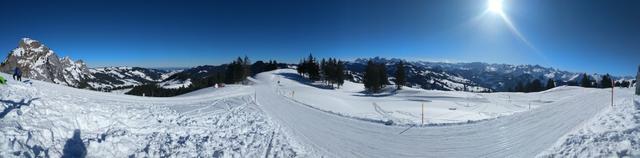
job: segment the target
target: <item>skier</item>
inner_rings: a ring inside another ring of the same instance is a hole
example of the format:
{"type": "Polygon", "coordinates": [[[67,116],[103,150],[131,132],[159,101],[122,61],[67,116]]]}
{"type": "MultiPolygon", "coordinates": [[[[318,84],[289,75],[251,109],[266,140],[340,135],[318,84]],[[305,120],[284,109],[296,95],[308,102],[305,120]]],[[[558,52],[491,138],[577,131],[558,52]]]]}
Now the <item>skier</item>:
{"type": "Polygon", "coordinates": [[[21,71],[17,66],[14,70],[14,72],[13,76],[14,80],[22,81],[21,80],[21,74],[22,76],[21,71]]]}

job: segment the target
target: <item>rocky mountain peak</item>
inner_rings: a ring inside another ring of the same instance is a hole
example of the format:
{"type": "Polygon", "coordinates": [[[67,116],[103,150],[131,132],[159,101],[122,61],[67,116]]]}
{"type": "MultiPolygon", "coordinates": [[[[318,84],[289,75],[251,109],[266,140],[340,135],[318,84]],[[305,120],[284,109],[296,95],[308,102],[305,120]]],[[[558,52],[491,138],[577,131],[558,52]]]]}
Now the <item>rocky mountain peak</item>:
{"type": "Polygon", "coordinates": [[[93,77],[86,66],[83,61],[73,61],[70,57],[59,58],[56,53],[42,43],[36,40],[28,38],[22,38],[19,42],[17,48],[13,49],[0,66],[0,71],[7,73],[13,74],[13,69],[17,67],[21,69],[24,78],[39,80],[61,84],[75,87],[79,87],[84,80],[93,77]]]}

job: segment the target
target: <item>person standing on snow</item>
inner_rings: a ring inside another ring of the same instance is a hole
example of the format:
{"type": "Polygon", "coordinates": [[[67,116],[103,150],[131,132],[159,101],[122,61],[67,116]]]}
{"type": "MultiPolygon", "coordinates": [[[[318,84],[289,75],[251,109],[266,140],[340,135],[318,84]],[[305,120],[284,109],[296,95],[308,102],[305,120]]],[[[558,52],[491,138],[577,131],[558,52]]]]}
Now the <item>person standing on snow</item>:
{"type": "Polygon", "coordinates": [[[13,76],[14,80],[22,81],[21,80],[21,71],[17,66],[14,70],[14,72],[13,76]]]}

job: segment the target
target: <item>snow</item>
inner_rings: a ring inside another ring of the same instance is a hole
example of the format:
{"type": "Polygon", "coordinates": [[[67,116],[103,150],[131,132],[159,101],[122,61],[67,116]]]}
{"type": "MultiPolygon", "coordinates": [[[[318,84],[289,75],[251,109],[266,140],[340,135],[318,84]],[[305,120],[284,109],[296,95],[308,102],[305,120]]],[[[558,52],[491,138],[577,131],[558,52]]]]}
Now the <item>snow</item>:
{"type": "MultiPolygon", "coordinates": [[[[70,149],[85,149],[89,157],[338,157],[528,157],[539,156],[566,157],[635,156],[638,151],[638,119],[640,100],[631,98],[632,89],[619,89],[614,97],[616,106],[610,107],[610,91],[606,89],[571,87],[560,87],[537,93],[478,93],[426,90],[409,88],[395,92],[392,87],[386,88],[383,93],[374,95],[362,93],[362,84],[347,82],[341,89],[328,89],[318,84],[305,82],[292,70],[282,69],[258,74],[250,86],[231,85],[221,88],[206,88],[180,96],[164,98],[130,96],[77,89],[34,80],[32,85],[11,81],[6,85],[0,86],[0,110],[4,111],[0,120],[0,156],[44,156],[59,157],[70,149]],[[425,103],[425,125],[420,124],[421,103],[425,103]],[[392,120],[394,124],[384,125],[387,120],[392,120]]],[[[6,74],[0,73],[4,78],[11,78],[6,74]]]]}
{"type": "MultiPolygon", "coordinates": [[[[325,111],[315,107],[302,104],[295,100],[287,99],[274,99],[283,96],[278,91],[277,80],[285,81],[274,73],[257,74],[257,79],[262,82],[256,86],[258,104],[271,116],[286,127],[286,131],[303,144],[308,145],[311,153],[328,157],[531,157],[541,152],[551,146],[564,135],[600,112],[608,106],[609,98],[600,96],[607,96],[607,91],[602,89],[590,89],[575,87],[561,87],[544,92],[531,94],[513,93],[495,93],[496,96],[513,94],[515,98],[534,98],[540,102],[553,101],[532,110],[485,121],[438,126],[422,126],[414,127],[401,134],[409,126],[387,126],[379,122],[349,117],[341,117],[342,115],[325,111]]],[[[328,95],[319,91],[312,91],[324,106],[338,102],[337,95],[328,95]]],[[[296,90],[294,98],[303,98],[304,92],[296,90]]],[[[352,108],[346,104],[342,104],[343,109],[352,108]]],[[[382,97],[370,97],[369,100],[373,99],[382,97]]],[[[399,103],[393,106],[404,106],[399,103]]],[[[495,95],[492,99],[499,100],[495,95]]]]}
{"type": "Polygon", "coordinates": [[[183,71],[184,70],[173,70],[175,71],[171,71],[167,73],[162,74],[160,79],[161,81],[166,79],[177,73],[179,73],[183,71]]]}
{"type": "MultiPolygon", "coordinates": [[[[322,110],[362,119],[382,121],[391,120],[396,124],[407,125],[422,124],[422,103],[425,107],[425,124],[459,123],[473,121],[485,120],[529,110],[529,104],[533,109],[557,101],[547,97],[546,93],[533,93],[529,94],[517,93],[476,93],[427,90],[405,87],[399,91],[394,91],[394,86],[390,85],[383,94],[371,95],[364,93],[362,84],[346,81],[340,89],[322,89],[323,83],[316,83],[311,86],[308,80],[298,77],[295,70],[284,69],[275,74],[281,84],[278,88],[278,93],[299,102],[322,110]],[[296,93],[291,98],[291,92],[296,93]],[[453,107],[457,110],[449,110],[453,107]],[[541,97],[545,99],[537,100],[541,97]]],[[[455,84],[453,81],[447,84],[455,84]]]]}
{"type": "Polygon", "coordinates": [[[175,89],[183,87],[187,87],[191,85],[191,80],[190,78],[188,79],[183,81],[181,80],[171,80],[159,83],[157,84],[164,88],[173,89],[175,89]]]}
{"type": "Polygon", "coordinates": [[[634,99],[633,89],[629,88],[616,88],[616,91],[623,91],[615,98],[621,98],[615,101],[614,106],[608,107],[595,117],[585,124],[579,129],[568,134],[561,139],[551,148],[539,155],[541,157],[623,157],[627,156],[632,157],[640,157],[640,99],[634,99]]]}
{"type": "MultiPolygon", "coordinates": [[[[232,94],[215,91],[201,92],[195,95],[171,98],[155,98],[119,95],[78,89],[33,80],[32,85],[11,81],[6,86],[0,86],[1,93],[0,134],[0,157],[8,156],[41,157],[59,157],[66,154],[86,153],[88,157],[246,157],[287,157],[304,156],[304,150],[281,131],[279,125],[275,124],[255,103],[250,95],[252,88],[242,88],[232,94]]],[[[4,78],[10,75],[1,73],[4,78]]]]}
{"type": "Polygon", "coordinates": [[[25,44],[30,45],[34,42],[38,42],[38,41],[28,38],[22,38],[22,40],[25,44]]]}
{"type": "Polygon", "coordinates": [[[130,71],[129,73],[133,75],[135,75],[150,81],[155,81],[150,77],[145,74],[145,73],[138,71],[130,71]]]}

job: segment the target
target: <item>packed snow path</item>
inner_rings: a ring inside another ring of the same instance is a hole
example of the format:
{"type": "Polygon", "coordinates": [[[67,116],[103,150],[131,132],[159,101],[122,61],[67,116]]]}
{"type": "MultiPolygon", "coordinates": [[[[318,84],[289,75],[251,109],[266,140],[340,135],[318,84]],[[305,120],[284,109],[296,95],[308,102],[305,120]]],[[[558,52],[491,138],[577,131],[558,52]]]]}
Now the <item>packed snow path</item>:
{"type": "Polygon", "coordinates": [[[567,89],[575,92],[558,101],[534,110],[492,120],[475,123],[449,126],[437,126],[413,128],[401,134],[407,127],[397,126],[388,126],[378,123],[370,122],[339,116],[321,111],[292,101],[285,97],[278,95],[274,73],[262,73],[257,76],[256,94],[258,103],[272,117],[279,121],[297,141],[308,146],[316,155],[325,155],[329,157],[532,157],[550,147],[564,135],[570,132],[584,123],[610,104],[610,99],[608,91],[600,89],[567,89]]]}

